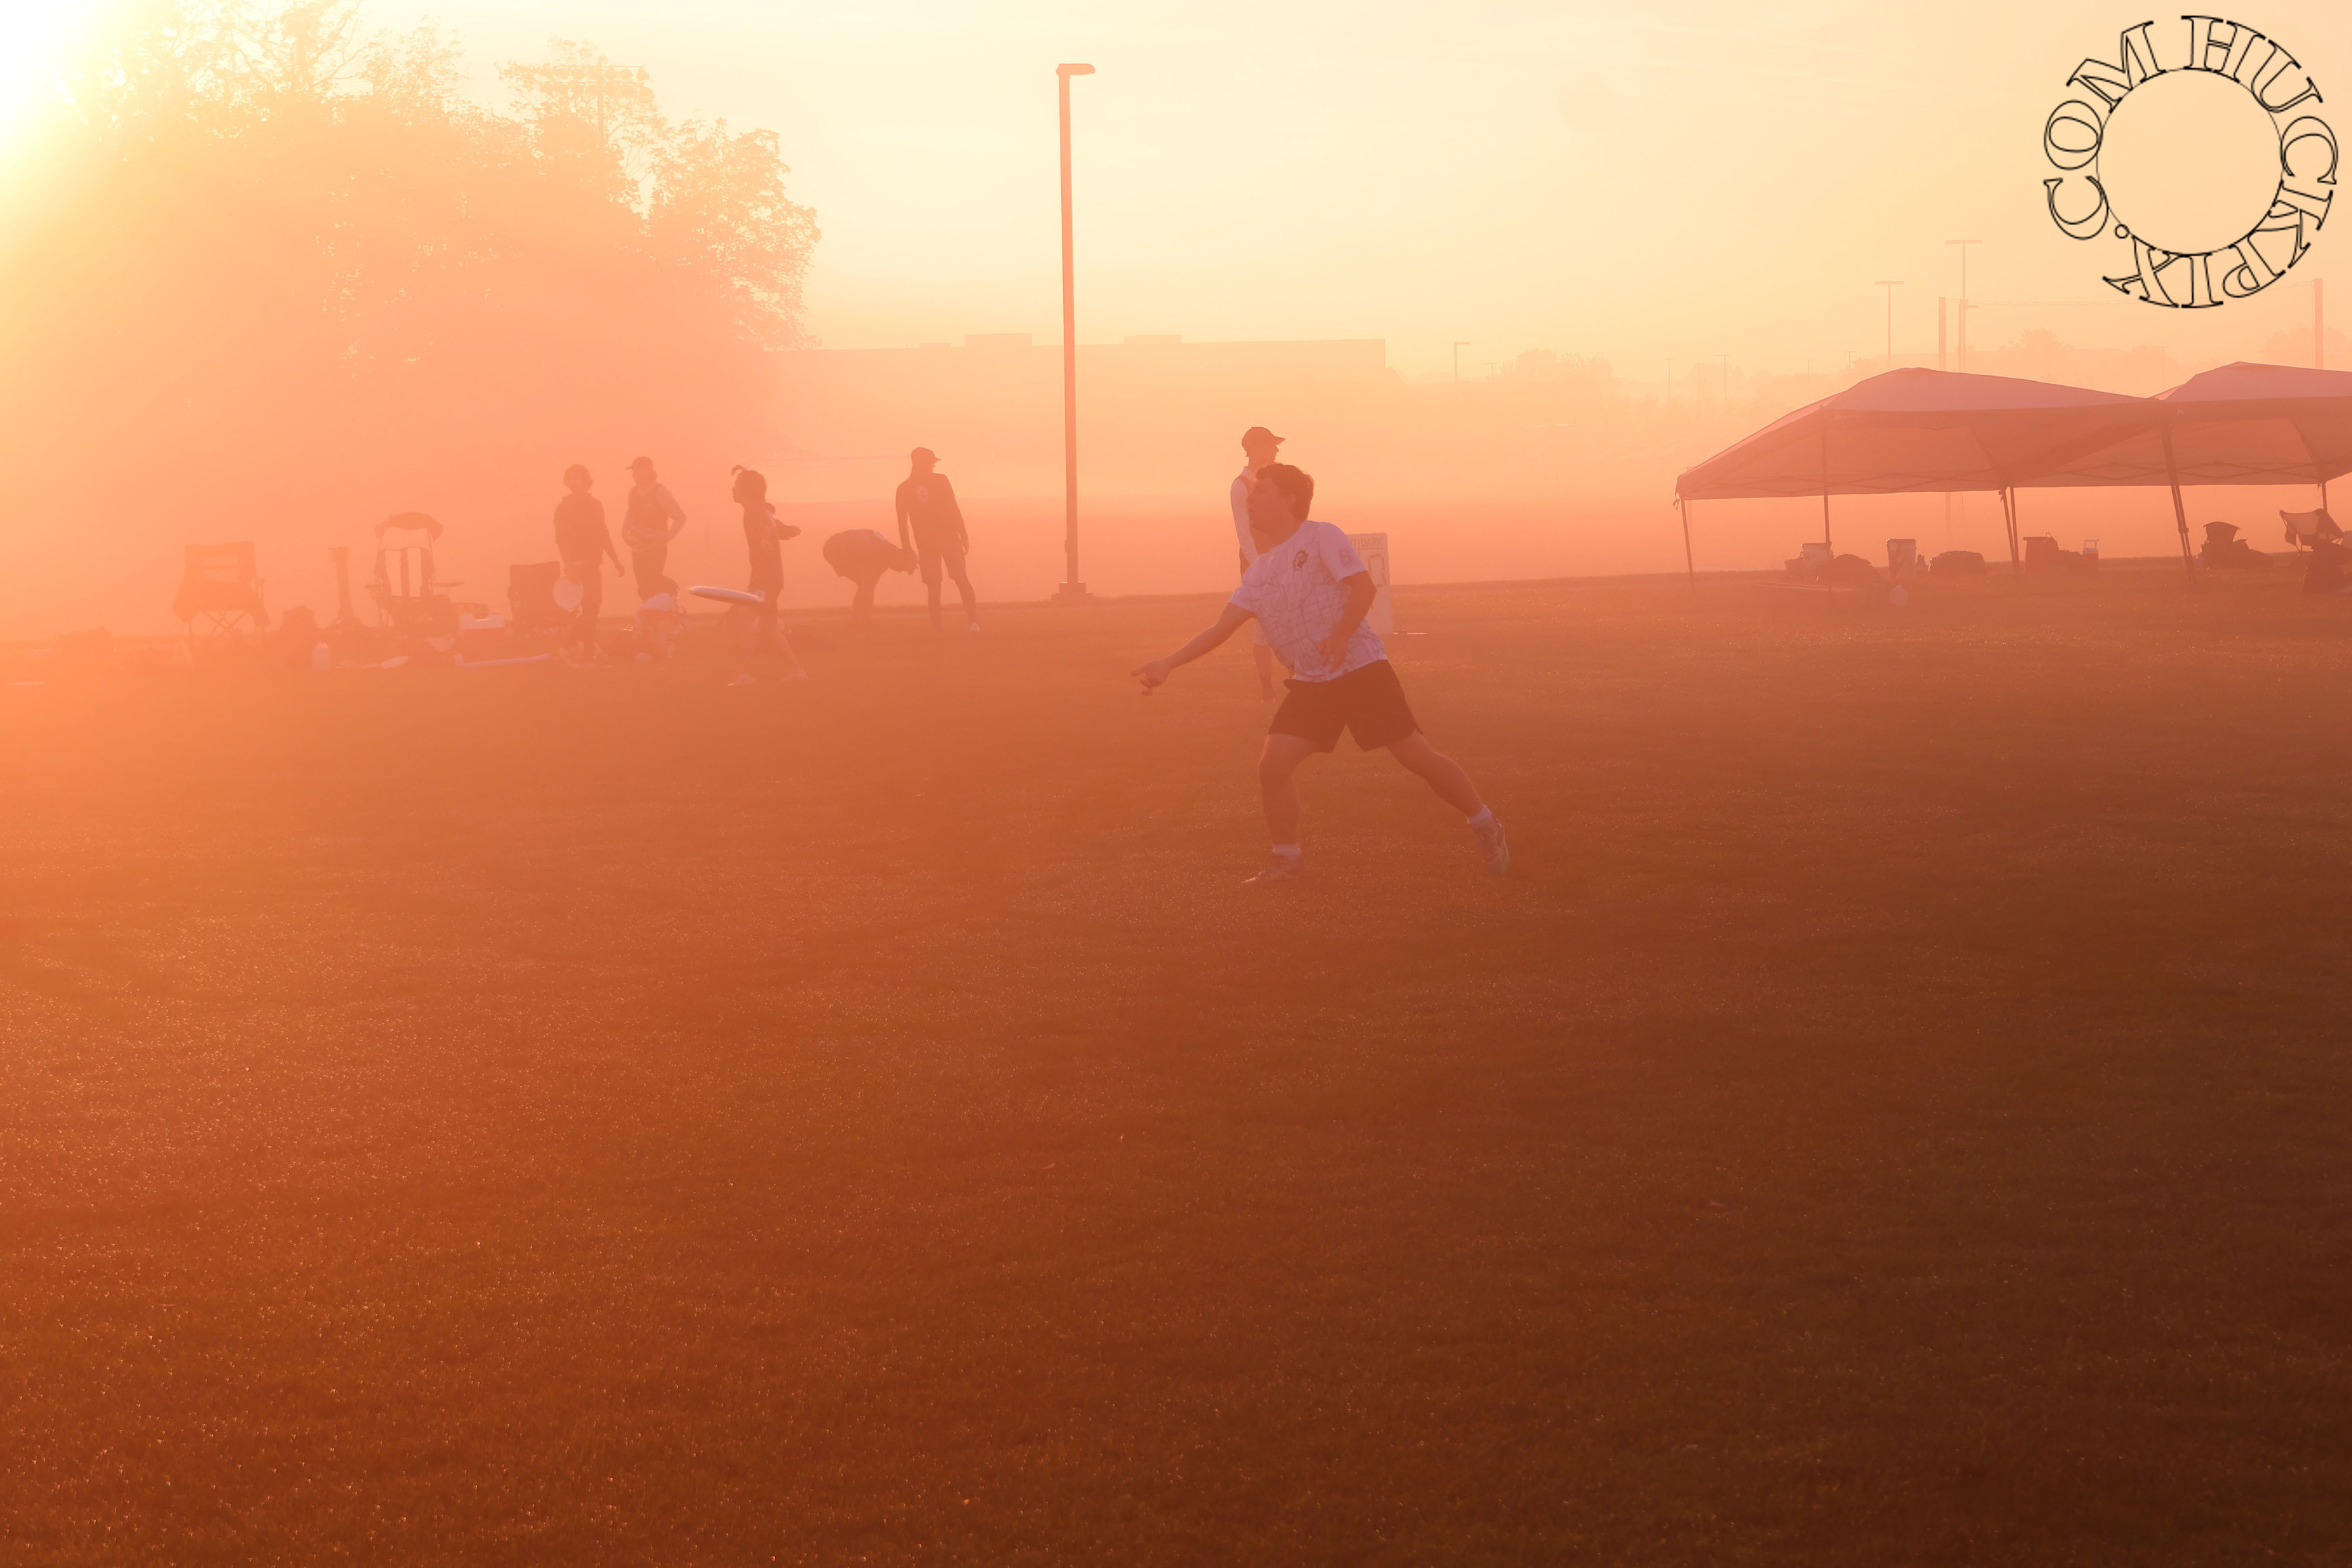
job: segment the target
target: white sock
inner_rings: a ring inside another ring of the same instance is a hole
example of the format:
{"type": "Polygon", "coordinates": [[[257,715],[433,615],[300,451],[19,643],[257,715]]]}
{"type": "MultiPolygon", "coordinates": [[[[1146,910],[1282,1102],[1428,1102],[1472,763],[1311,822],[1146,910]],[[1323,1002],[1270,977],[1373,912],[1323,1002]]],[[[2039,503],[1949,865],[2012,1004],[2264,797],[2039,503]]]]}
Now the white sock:
{"type": "Polygon", "coordinates": [[[1493,823],[1496,819],[1490,806],[1483,806],[1479,813],[1466,818],[1467,825],[1475,828],[1480,827],[1493,823]]]}
{"type": "Polygon", "coordinates": [[[1272,847],[1272,853],[1276,856],[1297,858],[1302,856],[1302,847],[1297,844],[1276,844],[1272,847]]]}

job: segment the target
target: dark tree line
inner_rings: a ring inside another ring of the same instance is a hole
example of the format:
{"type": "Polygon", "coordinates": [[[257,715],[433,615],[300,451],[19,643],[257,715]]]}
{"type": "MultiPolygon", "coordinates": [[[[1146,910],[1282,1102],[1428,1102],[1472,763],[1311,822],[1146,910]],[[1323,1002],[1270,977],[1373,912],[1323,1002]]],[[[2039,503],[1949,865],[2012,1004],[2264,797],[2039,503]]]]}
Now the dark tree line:
{"type": "Polygon", "coordinates": [[[456,41],[430,26],[397,37],[362,33],[353,0],[257,6],[231,0],[153,0],[127,13],[62,85],[66,100],[0,239],[0,382],[21,518],[43,520],[20,543],[52,549],[65,578],[189,538],[252,536],[293,549],[345,538],[386,510],[419,506],[506,532],[534,520],[562,463],[585,459],[613,486],[631,452],[654,449],[672,473],[773,449],[764,352],[800,342],[801,286],[818,235],[812,212],[791,202],[774,134],[663,115],[647,77],[583,44],[552,41],[544,61],[502,66],[503,110],[465,97],[456,41]]]}

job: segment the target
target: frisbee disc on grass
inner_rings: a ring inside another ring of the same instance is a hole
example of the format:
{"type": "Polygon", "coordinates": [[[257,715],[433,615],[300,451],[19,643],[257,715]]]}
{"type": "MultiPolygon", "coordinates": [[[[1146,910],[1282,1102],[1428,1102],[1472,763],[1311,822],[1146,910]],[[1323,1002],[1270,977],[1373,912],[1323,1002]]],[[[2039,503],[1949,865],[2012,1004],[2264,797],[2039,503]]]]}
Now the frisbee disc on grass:
{"type": "Polygon", "coordinates": [[[585,597],[582,584],[567,577],[559,577],[551,590],[551,597],[559,608],[566,612],[577,611],[585,597]]]}
{"type": "Polygon", "coordinates": [[[757,606],[765,605],[766,601],[762,595],[756,593],[715,586],[698,586],[688,588],[690,595],[719,602],[757,606]]]}

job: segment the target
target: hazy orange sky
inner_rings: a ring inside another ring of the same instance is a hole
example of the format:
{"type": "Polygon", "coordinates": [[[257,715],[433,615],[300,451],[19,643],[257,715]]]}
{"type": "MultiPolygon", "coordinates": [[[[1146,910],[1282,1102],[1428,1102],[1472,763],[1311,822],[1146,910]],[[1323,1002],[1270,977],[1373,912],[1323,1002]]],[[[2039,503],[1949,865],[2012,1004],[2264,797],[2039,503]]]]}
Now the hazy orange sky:
{"type": "MultiPolygon", "coordinates": [[[[496,98],[495,63],[538,53],[550,35],[585,39],[651,71],[666,109],[776,129],[824,234],[809,289],[810,327],[829,346],[895,345],[998,330],[1058,337],[1052,64],[1087,59],[1101,73],[1076,84],[1083,340],[1173,331],[1196,338],[1381,336],[1407,374],[1442,368],[1456,338],[1470,373],[1530,347],[1611,357],[1625,375],[1655,379],[1665,355],[1770,369],[1833,368],[1885,341],[1879,278],[1896,278],[1896,351],[1933,350],[1936,295],[1959,292],[1954,237],[1985,239],[1971,265],[1980,343],[2039,324],[2081,342],[2161,343],[2187,361],[2249,354],[2282,325],[2305,323],[2336,233],[2267,297],[2192,317],[2123,300],[2096,281],[2106,250],[2064,239],[2042,216],[2039,133],[2074,63],[2150,14],[2105,4],[1546,5],[1270,3],[956,5],[886,0],[775,5],[729,0],[368,0],[369,25],[404,29],[430,16],[459,34],[479,93],[496,98]]],[[[2352,12],[2304,0],[2268,0],[2238,17],[2294,48],[2336,103],[2352,96],[2352,12]]],[[[15,0],[0,89],[0,127],[9,131],[86,8],[15,0]]]]}

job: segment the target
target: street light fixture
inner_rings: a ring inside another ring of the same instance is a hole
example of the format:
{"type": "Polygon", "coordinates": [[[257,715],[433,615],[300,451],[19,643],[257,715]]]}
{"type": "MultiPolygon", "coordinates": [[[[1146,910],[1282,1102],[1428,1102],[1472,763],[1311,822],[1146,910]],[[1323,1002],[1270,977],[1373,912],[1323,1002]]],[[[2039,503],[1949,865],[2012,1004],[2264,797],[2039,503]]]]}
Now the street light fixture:
{"type": "Polygon", "coordinates": [[[1967,348],[1968,337],[1967,316],[1970,307],[1968,295],[1967,272],[1969,247],[1983,241],[1976,239],[1948,239],[1945,243],[1959,247],[1961,285],[1956,315],[1957,326],[1957,371],[1965,373],[1967,369],[1967,348]]]}
{"type": "Polygon", "coordinates": [[[1078,574],[1078,522],[1076,435],[1076,374],[1075,322],[1070,80],[1073,76],[1096,74],[1093,65],[1064,63],[1056,66],[1059,115],[1063,303],[1066,498],[1066,579],[1057,592],[1057,602],[1071,604],[1087,602],[1091,597],[1078,574]]]}

